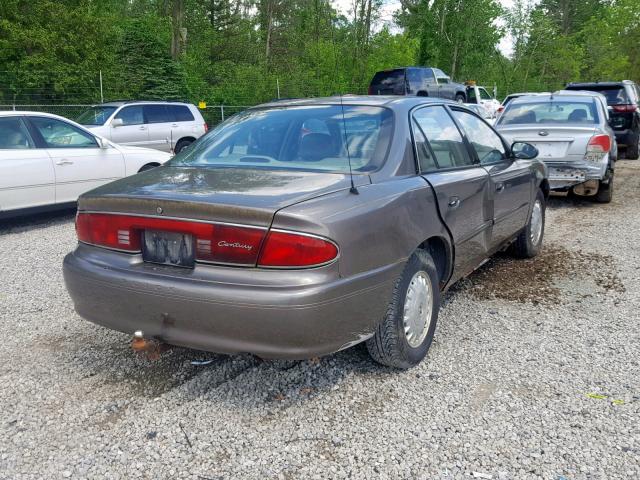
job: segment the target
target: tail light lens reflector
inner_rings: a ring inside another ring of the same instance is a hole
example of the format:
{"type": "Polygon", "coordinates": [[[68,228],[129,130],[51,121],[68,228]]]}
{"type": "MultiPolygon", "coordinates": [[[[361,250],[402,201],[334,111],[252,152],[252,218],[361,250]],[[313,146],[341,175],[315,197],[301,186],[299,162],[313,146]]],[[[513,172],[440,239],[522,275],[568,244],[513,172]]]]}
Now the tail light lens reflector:
{"type": "Polygon", "coordinates": [[[587,152],[602,153],[606,153],[610,151],[611,147],[611,140],[609,135],[603,134],[598,135],[594,135],[590,140],[587,147],[587,152]]]}
{"type": "Polygon", "coordinates": [[[638,106],[631,104],[627,105],[613,105],[612,107],[614,112],[625,113],[631,112],[635,112],[638,106]]]}
{"type": "Polygon", "coordinates": [[[258,261],[258,266],[274,268],[300,268],[324,265],[336,259],[338,255],[338,248],[333,242],[320,237],[279,230],[272,230],[268,233],[258,261]]]}
{"type": "Polygon", "coordinates": [[[208,132],[209,128],[207,123],[204,123],[204,131],[205,133],[208,132]]]}
{"type": "Polygon", "coordinates": [[[260,228],[200,222],[187,220],[94,213],[78,213],[76,220],[76,228],[79,241],[98,246],[134,253],[140,252],[142,247],[142,236],[145,229],[176,232],[192,235],[195,243],[196,260],[208,262],[242,265],[255,265],[262,242],[266,233],[266,229],[260,228]]]}

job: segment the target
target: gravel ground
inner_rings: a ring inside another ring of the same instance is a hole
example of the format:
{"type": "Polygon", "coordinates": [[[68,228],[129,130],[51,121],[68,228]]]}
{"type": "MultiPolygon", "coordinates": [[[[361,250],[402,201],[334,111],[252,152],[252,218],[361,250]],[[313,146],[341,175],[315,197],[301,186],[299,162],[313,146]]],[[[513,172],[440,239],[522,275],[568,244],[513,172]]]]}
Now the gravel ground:
{"type": "Polygon", "coordinates": [[[153,362],[130,352],[129,337],[82,321],[74,312],[62,280],[61,259],[75,244],[72,212],[0,225],[0,366],[0,478],[354,478],[631,479],[640,478],[640,248],[640,162],[619,162],[614,200],[610,206],[553,197],[549,206],[544,255],[533,261],[515,261],[501,255],[447,293],[434,343],[427,362],[405,373],[373,365],[362,346],[311,362],[264,362],[247,355],[230,357],[174,348],[153,362]],[[192,359],[213,360],[208,366],[192,366],[192,359]]]}

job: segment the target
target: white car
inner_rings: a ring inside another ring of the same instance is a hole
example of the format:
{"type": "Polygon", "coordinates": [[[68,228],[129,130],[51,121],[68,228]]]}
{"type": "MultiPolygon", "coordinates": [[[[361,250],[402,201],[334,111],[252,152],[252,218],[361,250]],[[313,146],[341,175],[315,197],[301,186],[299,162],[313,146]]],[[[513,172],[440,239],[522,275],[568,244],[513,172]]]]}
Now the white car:
{"type": "Polygon", "coordinates": [[[18,214],[73,206],[80,194],[106,183],[162,164],[171,158],[170,154],[149,149],[117,145],[60,116],[38,112],[0,111],[0,219],[18,214]]]}
{"type": "Polygon", "coordinates": [[[207,132],[208,127],[200,112],[193,104],[169,101],[119,101],[95,105],[81,114],[77,119],[79,123],[97,134],[120,144],[158,149],[162,151],[178,153],[198,138],[207,132]]]}

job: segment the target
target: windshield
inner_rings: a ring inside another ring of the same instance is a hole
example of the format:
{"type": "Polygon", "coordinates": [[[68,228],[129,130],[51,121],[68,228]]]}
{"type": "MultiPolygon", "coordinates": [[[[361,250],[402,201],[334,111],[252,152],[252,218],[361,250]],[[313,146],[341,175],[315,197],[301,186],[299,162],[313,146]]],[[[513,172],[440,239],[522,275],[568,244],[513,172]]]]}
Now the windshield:
{"type": "Polygon", "coordinates": [[[502,125],[519,124],[561,124],[570,123],[593,124],[598,123],[598,117],[595,103],[592,101],[588,102],[568,101],[554,101],[529,103],[509,103],[505,109],[498,123],[502,125]]]}
{"type": "Polygon", "coordinates": [[[391,112],[385,108],[358,106],[344,106],[344,113],[340,106],[330,105],[307,106],[251,110],[235,115],[176,156],[169,164],[175,166],[200,166],[255,167],[295,170],[311,170],[349,173],[349,156],[353,172],[369,172],[377,169],[382,165],[389,145],[393,121],[391,112]]]}
{"type": "Polygon", "coordinates": [[[116,107],[110,106],[95,106],[85,111],[77,117],[76,122],[84,125],[103,125],[116,109],[116,107]]]}

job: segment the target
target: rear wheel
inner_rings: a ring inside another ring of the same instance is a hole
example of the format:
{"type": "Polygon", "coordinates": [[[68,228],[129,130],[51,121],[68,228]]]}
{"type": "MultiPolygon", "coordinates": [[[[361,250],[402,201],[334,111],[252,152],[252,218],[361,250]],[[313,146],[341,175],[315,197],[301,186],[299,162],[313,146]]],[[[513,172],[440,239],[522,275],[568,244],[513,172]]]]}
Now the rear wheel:
{"type": "Polygon", "coordinates": [[[598,191],[594,198],[595,201],[601,203],[610,203],[612,200],[613,191],[614,187],[614,171],[610,170],[608,174],[608,181],[606,184],[600,181],[598,191]]]}
{"type": "Polygon", "coordinates": [[[182,140],[178,141],[176,145],[174,150],[175,154],[178,154],[182,150],[192,143],[193,143],[193,140],[185,139],[180,139],[182,140]]]}
{"type": "Polygon", "coordinates": [[[395,286],[385,317],[376,330],[375,335],[366,342],[367,348],[373,359],[381,364],[397,368],[406,369],[416,365],[425,358],[433,340],[440,304],[440,294],[437,270],[430,254],[423,250],[417,250],[409,259],[395,286]]]}
{"type": "Polygon", "coordinates": [[[525,228],[521,231],[513,245],[513,249],[516,256],[520,258],[531,258],[536,256],[541,250],[544,232],[545,220],[545,201],[543,192],[538,190],[532,209],[529,220],[525,228]]]}
{"type": "Polygon", "coordinates": [[[627,146],[625,154],[626,159],[634,160],[638,159],[640,152],[640,135],[639,137],[634,144],[627,146]]]}
{"type": "Polygon", "coordinates": [[[459,103],[465,103],[465,99],[466,100],[464,95],[460,93],[457,93],[455,97],[455,101],[459,103]]]}

